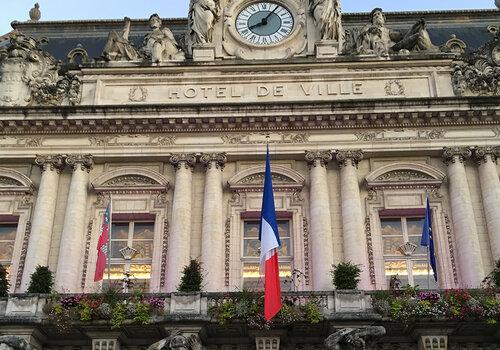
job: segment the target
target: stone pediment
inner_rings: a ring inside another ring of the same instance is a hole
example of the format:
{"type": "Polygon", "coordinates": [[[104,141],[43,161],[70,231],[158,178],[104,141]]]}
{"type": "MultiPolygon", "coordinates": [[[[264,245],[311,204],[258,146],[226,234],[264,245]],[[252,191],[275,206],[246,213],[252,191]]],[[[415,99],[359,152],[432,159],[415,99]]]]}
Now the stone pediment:
{"type": "Polygon", "coordinates": [[[128,167],[126,168],[120,168],[101,175],[92,182],[92,185],[97,192],[132,191],[142,190],[153,191],[166,191],[170,185],[164,176],[154,171],[147,169],[132,167],[128,167]]]}
{"type": "Polygon", "coordinates": [[[369,188],[382,187],[403,187],[408,186],[439,187],[442,183],[445,177],[445,174],[439,170],[426,164],[409,162],[402,162],[387,165],[375,170],[366,177],[366,181],[369,188]]]}
{"type": "MultiPolygon", "coordinates": [[[[265,173],[265,166],[257,166],[242,171],[233,176],[228,182],[228,186],[231,190],[240,191],[262,191],[265,173]]],[[[294,170],[286,167],[277,165],[271,167],[273,186],[275,190],[293,191],[302,189],[305,180],[303,176],[294,170]]]]}
{"type": "Polygon", "coordinates": [[[33,192],[34,186],[32,182],[28,177],[23,174],[11,169],[5,168],[0,168],[0,192],[4,193],[7,192],[16,192],[29,193],[33,192]]]}

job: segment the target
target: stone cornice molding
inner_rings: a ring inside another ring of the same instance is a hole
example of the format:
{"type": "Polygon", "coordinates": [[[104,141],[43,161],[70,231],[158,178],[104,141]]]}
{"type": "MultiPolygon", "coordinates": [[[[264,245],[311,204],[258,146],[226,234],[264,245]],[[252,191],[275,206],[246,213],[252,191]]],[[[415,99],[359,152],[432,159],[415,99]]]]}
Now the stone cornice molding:
{"type": "Polygon", "coordinates": [[[468,97],[466,98],[425,98],[398,100],[379,100],[374,104],[373,100],[323,102],[310,103],[300,102],[260,104],[251,103],[245,104],[236,103],[227,105],[215,104],[205,104],[199,107],[180,105],[176,106],[166,105],[98,106],[60,107],[25,107],[19,108],[1,107],[0,135],[25,134],[92,134],[115,133],[126,128],[131,133],[151,132],[150,125],[155,124],[155,132],[162,133],[243,131],[247,132],[277,129],[284,130],[344,129],[369,128],[393,128],[397,126],[413,127],[434,126],[496,125],[500,119],[500,107],[495,97],[468,97]],[[360,108],[366,103],[370,108],[360,108]]]}
{"type": "Polygon", "coordinates": [[[341,168],[350,164],[354,167],[357,167],[359,162],[364,158],[364,154],[362,150],[338,150],[335,152],[335,156],[340,168],[341,168]]]}
{"type": "Polygon", "coordinates": [[[457,162],[463,163],[472,156],[472,151],[470,147],[446,147],[443,149],[442,158],[446,165],[452,164],[457,162]]]}
{"type": "Polygon", "coordinates": [[[305,158],[306,161],[310,167],[318,167],[316,166],[326,167],[329,161],[333,160],[333,154],[329,151],[306,151],[305,158]]]}
{"type": "Polygon", "coordinates": [[[446,175],[442,171],[427,164],[415,162],[397,162],[380,167],[369,174],[368,174],[365,179],[368,188],[372,189],[381,188],[389,189],[402,188],[439,188],[443,182],[446,175]]]}
{"type": "Polygon", "coordinates": [[[62,155],[58,154],[59,155],[37,155],[35,159],[35,164],[40,167],[41,171],[43,172],[47,170],[56,171],[59,173],[63,170],[65,165],[64,158],[62,155]]]}
{"type": "Polygon", "coordinates": [[[74,172],[79,166],[82,171],[86,171],[88,174],[93,167],[94,162],[93,161],[93,156],[90,154],[86,154],[84,155],[67,155],[65,161],[67,165],[71,167],[74,172]]]}
{"type": "Polygon", "coordinates": [[[223,169],[227,161],[227,156],[225,152],[221,152],[223,153],[205,153],[201,155],[200,160],[201,163],[204,164],[207,169],[211,169],[214,165],[216,169],[224,170],[223,169]]]}
{"type": "Polygon", "coordinates": [[[498,147],[490,147],[486,146],[488,147],[476,147],[473,152],[473,157],[478,166],[479,165],[489,162],[487,161],[493,161],[491,162],[496,163],[498,155],[500,148],[498,147]]]}
{"type": "Polygon", "coordinates": [[[196,155],[193,153],[183,153],[179,154],[172,154],[169,160],[170,164],[172,164],[176,170],[179,170],[182,166],[186,169],[191,169],[191,172],[192,171],[196,163],[196,155]]]}

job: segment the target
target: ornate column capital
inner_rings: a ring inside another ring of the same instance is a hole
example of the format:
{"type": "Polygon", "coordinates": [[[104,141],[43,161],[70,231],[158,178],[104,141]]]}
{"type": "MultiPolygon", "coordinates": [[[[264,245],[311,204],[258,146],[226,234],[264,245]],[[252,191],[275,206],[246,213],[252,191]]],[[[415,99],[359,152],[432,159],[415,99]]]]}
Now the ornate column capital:
{"type": "Polygon", "coordinates": [[[331,152],[329,151],[306,151],[305,158],[305,159],[309,165],[313,167],[317,167],[318,165],[322,167],[326,167],[328,162],[332,160],[333,157],[331,152]]]}
{"type": "Polygon", "coordinates": [[[91,154],[87,154],[83,155],[77,154],[79,155],[67,155],[65,161],[67,165],[71,167],[74,171],[80,166],[81,170],[84,171],[90,172],[90,171],[93,167],[94,162],[93,161],[93,157],[91,154]]]}
{"type": "Polygon", "coordinates": [[[451,163],[456,163],[457,161],[461,163],[464,163],[464,161],[471,157],[472,153],[470,147],[446,147],[443,149],[442,158],[446,165],[448,165],[451,163]]]}
{"type": "Polygon", "coordinates": [[[478,166],[479,165],[486,163],[490,160],[494,163],[496,163],[497,157],[499,152],[499,148],[489,147],[476,147],[473,153],[473,157],[478,166]]]}
{"type": "Polygon", "coordinates": [[[35,159],[35,164],[40,167],[41,171],[43,172],[49,169],[52,171],[56,170],[59,174],[64,168],[64,164],[65,165],[63,156],[58,154],[59,155],[37,155],[35,159]]]}
{"type": "Polygon", "coordinates": [[[196,155],[193,153],[182,153],[180,154],[173,154],[170,158],[169,162],[173,165],[176,170],[180,169],[182,167],[193,170],[194,167],[196,163],[196,155]]]}
{"type": "Polygon", "coordinates": [[[350,164],[354,167],[357,167],[358,163],[363,159],[364,155],[362,150],[358,149],[359,150],[337,150],[335,154],[338,163],[341,168],[350,164]]]}
{"type": "Polygon", "coordinates": [[[201,155],[200,162],[205,165],[207,169],[213,168],[211,167],[215,165],[216,169],[223,169],[227,161],[227,157],[225,152],[221,153],[205,153],[201,155]]]}

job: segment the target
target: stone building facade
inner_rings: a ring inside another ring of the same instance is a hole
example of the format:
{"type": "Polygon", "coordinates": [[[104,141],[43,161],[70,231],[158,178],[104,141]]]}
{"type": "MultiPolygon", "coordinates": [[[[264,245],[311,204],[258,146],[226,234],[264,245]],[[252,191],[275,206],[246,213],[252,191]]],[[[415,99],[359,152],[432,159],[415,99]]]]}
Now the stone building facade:
{"type": "MultiPolygon", "coordinates": [[[[259,288],[257,236],[266,143],[270,147],[278,222],[283,243],[280,268],[284,289],[299,292],[332,291],[331,266],[345,260],[362,266],[360,290],[388,289],[391,276],[398,275],[404,283],[432,289],[477,288],[500,257],[500,187],[498,157],[500,152],[498,11],[403,13],[341,14],[339,1],[314,1],[278,0],[270,2],[209,0],[192,2],[188,19],[171,19],[109,21],[13,22],[14,30],[0,44],[0,263],[8,266],[12,293],[24,293],[36,265],[47,265],[54,273],[58,292],[85,293],[100,291],[104,282],[93,282],[99,232],[105,208],[112,201],[111,277],[116,283],[129,271],[136,285],[156,294],[176,291],[183,267],[194,257],[203,262],[206,292],[230,292],[247,288],[259,288]],[[439,280],[429,284],[426,252],[419,245],[426,198],[430,198],[439,280]]],[[[469,347],[467,338],[449,342],[457,349],[498,349],[499,333],[490,332],[469,347]]],[[[64,346],[59,341],[38,336],[39,346],[64,346]]],[[[329,332],[316,330],[312,347],[329,332]]],[[[134,345],[129,336],[123,346],[145,346],[147,338],[134,345]]],[[[417,330],[407,348],[417,347],[417,330]]],[[[461,333],[455,325],[445,335],[461,333]]],[[[161,338],[157,325],[150,337],[161,338]]],[[[466,325],[467,333],[479,325],[466,325]]],[[[374,323],[353,320],[361,325],[374,323]]]]}

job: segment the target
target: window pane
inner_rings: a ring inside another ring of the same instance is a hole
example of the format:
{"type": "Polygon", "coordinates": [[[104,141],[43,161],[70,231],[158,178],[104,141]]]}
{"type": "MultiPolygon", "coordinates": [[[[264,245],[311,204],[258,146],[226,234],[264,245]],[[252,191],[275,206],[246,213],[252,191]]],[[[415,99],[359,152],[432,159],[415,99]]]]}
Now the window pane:
{"type": "Polygon", "coordinates": [[[129,223],[114,223],[112,224],[111,235],[111,239],[128,239],[129,223]]]}
{"type": "Polygon", "coordinates": [[[427,247],[421,246],[421,235],[417,235],[419,236],[411,236],[409,237],[409,241],[417,246],[417,248],[413,254],[414,255],[427,255],[427,247]]]}
{"type": "Polygon", "coordinates": [[[428,272],[428,267],[427,260],[417,260],[413,261],[413,265],[412,274],[413,272],[414,285],[418,285],[421,288],[430,289],[434,289],[438,287],[434,280],[432,268],[431,269],[429,265],[429,270],[428,272]]]}
{"type": "Polygon", "coordinates": [[[132,248],[136,249],[137,253],[134,255],[133,259],[137,259],[152,258],[153,252],[153,241],[151,240],[138,241],[134,240],[133,243],[132,248]]]}
{"type": "Polygon", "coordinates": [[[383,249],[384,255],[402,255],[402,254],[398,249],[403,243],[403,237],[383,237],[383,249]]]}
{"type": "MultiPolygon", "coordinates": [[[[261,279],[258,263],[250,263],[244,264],[243,271],[243,288],[253,290],[263,290],[263,276],[261,279]]],[[[292,267],[290,263],[283,264],[279,264],[279,269],[280,283],[283,290],[290,290],[290,286],[292,271],[292,267]]]]}
{"type": "Polygon", "coordinates": [[[402,235],[402,227],[401,220],[399,219],[381,219],[381,229],[382,235],[402,235]]]}
{"type": "Polygon", "coordinates": [[[0,225],[0,241],[9,240],[15,240],[17,229],[17,224],[2,224],[4,225],[0,225]]]}
{"type": "Polygon", "coordinates": [[[401,281],[403,285],[409,284],[408,283],[408,269],[406,261],[402,260],[397,260],[395,261],[385,261],[385,273],[387,280],[387,285],[389,285],[389,281],[392,276],[398,275],[398,277],[401,281]]]}
{"type": "Polygon", "coordinates": [[[278,255],[281,256],[291,256],[291,249],[290,242],[290,238],[287,238],[283,239],[282,237],[281,242],[281,247],[278,252],[278,255]]]}
{"type": "Polygon", "coordinates": [[[250,237],[259,239],[258,238],[259,236],[259,222],[257,221],[245,221],[244,224],[244,237],[247,238],[247,237],[250,238],[250,237]]]}
{"type": "Polygon", "coordinates": [[[112,241],[111,244],[111,258],[123,258],[122,254],[120,253],[120,249],[122,249],[126,247],[127,246],[127,242],[125,241],[112,241]]]}
{"type": "Polygon", "coordinates": [[[134,223],[134,234],[133,238],[136,239],[153,239],[154,237],[154,223],[136,223],[138,222],[134,223]]]}
{"type": "MultiPolygon", "coordinates": [[[[112,281],[115,280],[122,280],[124,277],[124,265],[122,264],[111,264],[110,267],[110,278],[112,281]]],[[[108,280],[108,269],[107,264],[106,266],[103,278],[108,280]]]]}
{"type": "Polygon", "coordinates": [[[283,238],[290,237],[290,222],[287,220],[281,220],[277,222],[280,239],[283,238]]]}
{"type": "Polygon", "coordinates": [[[260,255],[260,241],[256,239],[244,239],[244,256],[247,257],[259,257],[260,255]]]}
{"type": "Polygon", "coordinates": [[[130,273],[132,278],[144,280],[145,279],[150,279],[151,277],[151,265],[149,264],[132,264],[130,267],[130,273]]]}
{"type": "Polygon", "coordinates": [[[409,218],[405,221],[407,221],[407,227],[408,235],[421,235],[422,233],[424,223],[424,219],[422,218],[409,218]]]}
{"type": "Polygon", "coordinates": [[[10,262],[12,258],[14,247],[14,241],[2,241],[4,242],[0,242],[0,260],[4,260],[10,262]]]}

